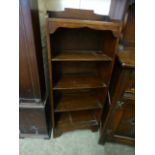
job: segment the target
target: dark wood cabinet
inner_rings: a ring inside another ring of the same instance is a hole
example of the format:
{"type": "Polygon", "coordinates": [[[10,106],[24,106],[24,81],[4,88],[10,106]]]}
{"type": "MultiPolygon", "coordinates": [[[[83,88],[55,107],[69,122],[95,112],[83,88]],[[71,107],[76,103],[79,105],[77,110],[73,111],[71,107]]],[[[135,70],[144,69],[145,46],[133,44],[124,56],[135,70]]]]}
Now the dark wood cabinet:
{"type": "Polygon", "coordinates": [[[19,17],[20,15],[19,24],[19,32],[20,30],[19,36],[20,40],[19,45],[19,78],[20,86],[19,88],[21,105],[24,100],[31,100],[35,102],[42,102],[42,100],[45,96],[45,86],[44,73],[42,57],[42,51],[40,39],[39,20],[37,9],[37,0],[32,1],[30,0],[20,0],[19,17]]]}
{"type": "Polygon", "coordinates": [[[134,49],[135,41],[134,37],[135,33],[135,27],[134,29],[135,23],[135,14],[134,12],[135,8],[135,4],[133,3],[129,5],[126,13],[127,19],[124,20],[124,27],[122,33],[122,38],[120,38],[121,48],[118,53],[117,56],[113,71],[112,77],[109,90],[109,94],[106,101],[103,113],[102,120],[102,127],[101,132],[100,143],[103,144],[107,141],[117,142],[120,143],[134,145],[135,141],[135,47],[134,49]]]}
{"type": "Polygon", "coordinates": [[[106,96],[110,81],[114,60],[120,32],[121,32],[121,23],[118,21],[112,21],[109,17],[97,15],[94,14],[93,11],[67,9],[63,12],[56,12],[48,11],[47,24],[47,34],[48,54],[48,58],[50,82],[52,113],[53,132],[53,136],[56,137],[60,135],[64,132],[76,129],[90,129],[93,131],[97,131],[100,126],[100,120],[106,96]]]}
{"type": "Polygon", "coordinates": [[[48,127],[47,127],[45,111],[47,107],[50,105],[46,102],[49,102],[48,99],[45,85],[44,72],[42,56],[42,51],[40,37],[39,20],[37,6],[37,0],[20,0],[19,11],[19,106],[20,110],[19,115],[19,119],[20,137],[26,137],[26,134],[32,134],[32,133],[36,135],[43,134],[48,135],[48,127]],[[32,128],[37,128],[37,130],[33,133],[34,132],[31,133],[32,128]]]}
{"type": "Polygon", "coordinates": [[[110,92],[105,105],[106,109],[105,113],[107,113],[103,118],[104,122],[103,127],[101,131],[101,136],[100,143],[103,143],[107,141],[119,142],[122,143],[134,145],[135,133],[135,91],[134,93],[135,87],[135,81],[134,76],[135,72],[134,67],[134,48],[125,48],[123,52],[118,54],[117,60],[116,60],[112,79],[111,83],[110,92]]]}

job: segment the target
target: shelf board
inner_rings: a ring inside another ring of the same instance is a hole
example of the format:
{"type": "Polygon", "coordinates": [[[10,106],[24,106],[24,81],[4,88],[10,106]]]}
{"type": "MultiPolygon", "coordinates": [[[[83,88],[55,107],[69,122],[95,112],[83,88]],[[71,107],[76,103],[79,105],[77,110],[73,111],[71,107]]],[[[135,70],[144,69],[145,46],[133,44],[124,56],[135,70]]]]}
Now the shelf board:
{"type": "Polygon", "coordinates": [[[66,130],[66,131],[71,129],[71,130],[73,129],[82,128],[96,126],[98,125],[98,121],[97,120],[93,114],[93,112],[91,111],[81,111],[79,112],[73,112],[63,113],[59,114],[59,117],[57,121],[56,122],[56,129],[58,129],[62,131],[66,130]]]}
{"type": "Polygon", "coordinates": [[[84,75],[77,75],[67,74],[69,75],[65,75],[60,78],[54,85],[53,89],[55,90],[72,89],[83,89],[98,88],[102,88],[106,87],[106,84],[104,83],[103,82],[99,77],[90,75],[91,76],[87,75],[88,76],[84,75]]]}
{"type": "Polygon", "coordinates": [[[52,57],[52,61],[112,61],[112,59],[108,56],[104,54],[102,54],[102,51],[76,51],[72,52],[65,51],[58,53],[53,59],[52,57]]]}
{"type": "Polygon", "coordinates": [[[56,106],[55,111],[56,112],[62,112],[73,111],[86,110],[97,109],[102,108],[102,105],[97,96],[97,94],[87,93],[81,93],[77,94],[73,93],[74,94],[66,94],[59,98],[56,104],[56,100],[55,102],[56,106]]]}

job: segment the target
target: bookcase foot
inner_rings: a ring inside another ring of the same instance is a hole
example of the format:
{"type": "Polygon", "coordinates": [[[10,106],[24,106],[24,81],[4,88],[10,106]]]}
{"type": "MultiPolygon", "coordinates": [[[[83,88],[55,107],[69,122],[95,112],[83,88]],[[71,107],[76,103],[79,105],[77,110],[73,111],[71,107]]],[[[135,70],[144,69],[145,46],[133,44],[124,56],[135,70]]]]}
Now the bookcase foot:
{"type": "Polygon", "coordinates": [[[91,130],[93,132],[97,132],[98,131],[98,127],[92,127],[91,130]]]}

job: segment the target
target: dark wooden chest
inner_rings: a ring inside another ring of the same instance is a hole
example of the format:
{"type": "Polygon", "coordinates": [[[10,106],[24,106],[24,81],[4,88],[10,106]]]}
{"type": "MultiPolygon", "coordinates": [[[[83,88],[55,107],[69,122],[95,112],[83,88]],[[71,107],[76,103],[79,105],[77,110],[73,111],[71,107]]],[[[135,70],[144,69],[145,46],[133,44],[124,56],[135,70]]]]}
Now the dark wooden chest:
{"type": "Polygon", "coordinates": [[[106,110],[106,118],[102,118],[106,121],[105,122],[102,129],[103,129],[101,133],[102,135],[100,141],[102,144],[106,141],[110,141],[128,144],[134,145],[135,135],[135,77],[134,56],[134,48],[127,48],[121,53],[119,53],[116,61],[114,69],[113,76],[110,86],[110,92],[106,102],[105,108],[106,110]]]}

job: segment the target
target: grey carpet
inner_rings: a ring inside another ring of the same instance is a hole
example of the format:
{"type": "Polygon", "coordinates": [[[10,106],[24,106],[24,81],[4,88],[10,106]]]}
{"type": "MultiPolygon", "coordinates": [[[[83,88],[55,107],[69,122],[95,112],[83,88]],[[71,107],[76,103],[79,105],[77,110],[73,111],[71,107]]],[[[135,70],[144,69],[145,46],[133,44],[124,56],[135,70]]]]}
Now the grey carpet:
{"type": "Polygon", "coordinates": [[[134,147],[131,147],[124,145],[110,143],[106,143],[104,146],[98,144],[99,135],[98,132],[94,132],[94,133],[88,130],[83,130],[85,131],[75,131],[66,133],[59,137],[55,139],[51,138],[50,140],[38,139],[32,139],[28,138],[22,139],[19,140],[20,148],[19,153],[20,151],[20,155],[134,155],[135,153],[134,147]]]}

